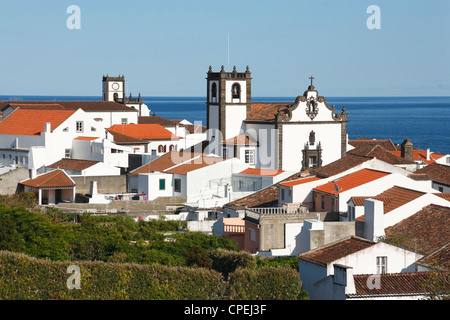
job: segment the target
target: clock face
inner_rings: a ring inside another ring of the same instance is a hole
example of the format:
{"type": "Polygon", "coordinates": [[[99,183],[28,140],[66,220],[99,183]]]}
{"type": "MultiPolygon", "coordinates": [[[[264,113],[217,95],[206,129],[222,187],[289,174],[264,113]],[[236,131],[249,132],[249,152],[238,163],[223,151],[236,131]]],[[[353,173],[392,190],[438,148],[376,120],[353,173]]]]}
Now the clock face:
{"type": "Polygon", "coordinates": [[[116,82],[112,84],[112,89],[117,90],[119,89],[119,83],[116,82]]]}

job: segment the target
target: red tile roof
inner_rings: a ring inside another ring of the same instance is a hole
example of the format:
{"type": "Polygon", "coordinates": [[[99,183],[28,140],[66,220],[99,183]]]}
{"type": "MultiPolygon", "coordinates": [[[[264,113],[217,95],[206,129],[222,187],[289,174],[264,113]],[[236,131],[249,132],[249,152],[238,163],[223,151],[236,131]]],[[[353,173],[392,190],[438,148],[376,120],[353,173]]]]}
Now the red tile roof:
{"type": "Polygon", "coordinates": [[[428,254],[444,245],[450,241],[450,207],[446,207],[432,204],[423,208],[414,214],[396,224],[385,229],[386,238],[391,239],[401,239],[401,245],[416,251],[428,254]]]}
{"type": "MultiPolygon", "coordinates": [[[[417,161],[421,160],[426,163],[429,164],[435,163],[436,161],[434,160],[437,160],[445,155],[446,154],[432,153],[431,152],[430,157],[427,161],[427,151],[425,150],[414,150],[413,153],[413,160],[417,161]]],[[[390,151],[394,154],[398,156],[401,156],[401,151],[390,151]]]]}
{"type": "Polygon", "coordinates": [[[40,175],[33,179],[28,179],[20,182],[20,184],[33,187],[40,188],[48,188],[71,187],[75,187],[75,183],[70,178],[63,170],[56,170],[40,175]]]}
{"type": "Polygon", "coordinates": [[[264,176],[276,176],[284,172],[283,170],[265,169],[258,169],[252,168],[248,168],[238,173],[241,174],[253,175],[264,176]]]}
{"type": "Polygon", "coordinates": [[[449,242],[443,246],[444,247],[439,248],[428,255],[422,258],[415,263],[417,264],[444,271],[450,271],[450,242],[449,242]]]}
{"type": "Polygon", "coordinates": [[[159,124],[121,124],[119,125],[114,125],[106,130],[110,132],[114,132],[135,138],[147,140],[178,140],[178,138],[169,131],[159,124]]]}
{"type": "Polygon", "coordinates": [[[321,248],[315,249],[299,255],[300,259],[324,266],[328,265],[327,264],[349,255],[370,247],[376,244],[375,242],[365,239],[354,236],[352,236],[346,239],[338,241],[321,248]]]}
{"type": "Polygon", "coordinates": [[[76,137],[75,140],[85,140],[90,141],[95,140],[100,138],[98,137],[88,137],[78,136],[80,137],[76,137]]]}
{"type": "Polygon", "coordinates": [[[426,193],[397,186],[395,186],[373,197],[353,197],[351,198],[356,206],[364,206],[364,200],[369,199],[369,198],[381,201],[384,203],[384,213],[387,213],[415,199],[425,194],[426,193]]]}
{"type": "Polygon", "coordinates": [[[41,109],[23,109],[19,108],[10,114],[0,122],[0,134],[23,135],[39,135],[40,133],[45,131],[45,125],[47,122],[51,123],[51,129],[52,131],[73,114],[76,110],[63,110],[41,109]]]}
{"type": "Polygon", "coordinates": [[[142,116],[138,117],[138,123],[141,124],[159,124],[163,126],[164,127],[174,127],[178,124],[177,123],[176,121],[164,118],[154,115],[150,116],[142,116]]]}
{"type": "Polygon", "coordinates": [[[284,186],[291,187],[302,184],[314,181],[321,180],[321,178],[317,177],[308,177],[306,178],[302,178],[291,181],[285,182],[281,182],[280,185],[284,186]]]}
{"type": "Polygon", "coordinates": [[[320,186],[313,189],[316,191],[332,194],[338,194],[341,192],[347,191],[351,189],[359,186],[386,176],[390,174],[390,173],[369,169],[362,169],[360,170],[320,186]],[[336,189],[336,184],[339,188],[339,193],[336,189]]]}
{"type": "Polygon", "coordinates": [[[366,285],[372,281],[368,278],[373,275],[366,274],[362,275],[354,275],[356,294],[350,294],[349,297],[368,296],[373,297],[377,297],[415,295],[422,295],[436,290],[443,289],[448,293],[450,289],[450,273],[448,272],[433,274],[429,272],[416,272],[412,273],[402,273],[380,274],[375,276],[379,277],[380,284],[379,288],[366,285]],[[439,288],[437,284],[444,285],[444,288],[439,288]],[[432,280],[438,278],[441,279],[437,282],[432,280]]]}
{"type": "Polygon", "coordinates": [[[250,113],[246,120],[247,121],[273,121],[278,113],[286,110],[295,103],[252,103],[250,113]]]}

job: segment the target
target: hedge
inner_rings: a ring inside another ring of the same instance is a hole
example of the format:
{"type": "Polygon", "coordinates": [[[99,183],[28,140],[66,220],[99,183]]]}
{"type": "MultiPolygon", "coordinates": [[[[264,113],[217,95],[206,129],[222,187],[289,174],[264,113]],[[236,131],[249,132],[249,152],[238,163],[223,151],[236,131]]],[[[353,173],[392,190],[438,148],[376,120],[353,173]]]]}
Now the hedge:
{"type": "Polygon", "coordinates": [[[157,264],[147,265],[127,263],[114,263],[86,261],[70,261],[58,262],[30,257],[24,254],[14,253],[7,251],[0,251],[0,299],[7,300],[158,300],[213,300],[246,299],[250,300],[263,299],[274,299],[287,300],[303,298],[298,273],[291,268],[285,267],[273,268],[269,267],[257,268],[239,268],[229,274],[229,279],[225,280],[223,274],[217,271],[205,268],[166,266],[157,264]],[[69,289],[67,283],[73,276],[68,272],[68,266],[76,265],[80,271],[80,288],[69,289]]]}

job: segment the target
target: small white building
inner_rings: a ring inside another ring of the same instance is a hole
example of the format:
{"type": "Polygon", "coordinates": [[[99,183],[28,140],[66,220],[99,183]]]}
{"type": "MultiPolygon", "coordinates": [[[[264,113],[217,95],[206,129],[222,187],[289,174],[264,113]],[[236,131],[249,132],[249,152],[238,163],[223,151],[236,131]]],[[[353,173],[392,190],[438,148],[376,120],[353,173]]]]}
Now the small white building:
{"type": "Polygon", "coordinates": [[[54,204],[61,202],[75,202],[76,186],[75,182],[62,170],[55,170],[50,172],[42,174],[33,179],[31,178],[19,182],[19,186],[21,187],[22,191],[35,193],[38,200],[39,205],[54,204]]]}
{"type": "Polygon", "coordinates": [[[379,241],[378,243],[357,237],[352,236],[348,238],[307,252],[299,255],[299,272],[302,283],[302,289],[307,291],[311,300],[325,300],[329,299],[334,300],[346,299],[348,295],[355,294],[356,292],[353,276],[358,275],[375,275],[375,278],[383,274],[411,272],[415,272],[415,262],[423,256],[420,254],[385,243],[379,241]],[[334,287],[335,283],[340,284],[339,288],[334,287]]]}

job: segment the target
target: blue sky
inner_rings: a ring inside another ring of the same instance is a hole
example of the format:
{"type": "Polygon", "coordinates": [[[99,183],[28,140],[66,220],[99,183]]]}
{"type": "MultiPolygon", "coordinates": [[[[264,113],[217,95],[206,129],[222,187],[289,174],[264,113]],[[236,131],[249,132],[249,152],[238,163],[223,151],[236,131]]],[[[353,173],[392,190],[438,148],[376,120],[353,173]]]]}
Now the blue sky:
{"type": "Polygon", "coordinates": [[[248,64],[253,75],[252,96],[285,96],[292,97],[302,94],[308,85],[310,75],[314,75],[316,87],[323,96],[450,96],[450,0],[415,1],[397,0],[318,0],[314,1],[286,0],[241,0],[237,1],[199,0],[96,1],[70,0],[11,1],[0,0],[0,95],[101,95],[101,76],[124,74],[127,80],[127,93],[140,93],[145,96],[205,96],[206,78],[209,65],[218,71],[221,65],[227,65],[227,34],[230,33],[230,65],[243,72],[248,64]],[[66,27],[67,7],[73,4],[78,5],[81,11],[81,30],[70,30],[66,27]],[[370,15],[366,11],[370,5],[378,5],[381,11],[381,29],[369,30],[365,24],[370,15]]]}

